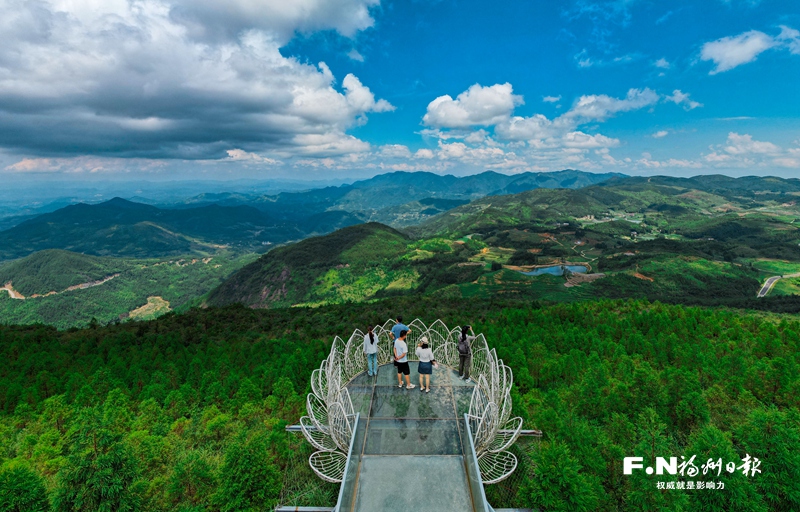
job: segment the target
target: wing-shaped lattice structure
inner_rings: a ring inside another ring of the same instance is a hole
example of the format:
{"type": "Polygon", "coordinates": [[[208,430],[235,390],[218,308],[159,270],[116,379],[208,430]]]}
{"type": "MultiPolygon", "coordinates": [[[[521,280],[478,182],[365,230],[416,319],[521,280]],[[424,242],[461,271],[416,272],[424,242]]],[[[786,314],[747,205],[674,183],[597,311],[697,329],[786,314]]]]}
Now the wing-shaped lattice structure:
{"type": "Polygon", "coordinates": [[[347,455],[337,451],[319,451],[312,454],[309,459],[310,466],[315,473],[323,480],[334,483],[339,483],[342,481],[347,460],[347,455]]]}
{"type": "Polygon", "coordinates": [[[478,458],[478,464],[483,481],[485,485],[497,483],[503,480],[512,474],[517,465],[517,459],[515,455],[507,451],[500,452],[486,452],[478,458]]]}
{"type": "Polygon", "coordinates": [[[330,435],[318,429],[308,416],[304,416],[300,418],[300,424],[301,430],[306,440],[319,451],[334,451],[337,447],[330,435]]]}

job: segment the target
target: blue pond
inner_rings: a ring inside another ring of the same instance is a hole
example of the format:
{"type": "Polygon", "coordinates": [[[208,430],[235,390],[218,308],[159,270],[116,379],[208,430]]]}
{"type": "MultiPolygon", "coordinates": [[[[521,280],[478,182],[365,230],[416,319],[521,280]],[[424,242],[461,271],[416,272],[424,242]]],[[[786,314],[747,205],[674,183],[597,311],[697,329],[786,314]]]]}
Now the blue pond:
{"type": "Polygon", "coordinates": [[[562,276],[564,273],[564,268],[573,273],[587,273],[587,267],[580,265],[568,265],[564,266],[560,265],[553,265],[555,266],[541,267],[529,272],[522,272],[524,275],[535,276],[544,274],[548,274],[556,276],[562,276]]]}

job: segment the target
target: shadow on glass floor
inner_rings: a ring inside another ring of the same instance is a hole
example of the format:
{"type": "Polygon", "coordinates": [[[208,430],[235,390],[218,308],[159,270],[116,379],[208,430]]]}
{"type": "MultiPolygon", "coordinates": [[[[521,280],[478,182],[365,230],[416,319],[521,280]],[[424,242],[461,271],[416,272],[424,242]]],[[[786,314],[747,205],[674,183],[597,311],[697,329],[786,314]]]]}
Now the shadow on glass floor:
{"type": "MultiPolygon", "coordinates": [[[[431,385],[432,389],[438,386],[474,386],[474,381],[467,382],[459,378],[457,371],[451,369],[443,366],[437,369],[434,369],[431,378],[431,385]]],[[[379,386],[388,386],[392,385],[397,386],[397,371],[393,364],[386,364],[379,367],[378,375],[375,383],[379,386]]],[[[410,369],[410,382],[415,385],[419,386],[418,362],[414,361],[409,363],[410,369]]],[[[364,373],[356,377],[352,382],[353,384],[362,385],[372,380],[364,373]]],[[[405,385],[405,379],[403,376],[403,382],[405,385]]]]}
{"type": "Polygon", "coordinates": [[[401,419],[370,419],[364,455],[461,455],[462,453],[457,420],[401,419]]]}
{"type": "Polygon", "coordinates": [[[378,386],[375,390],[370,414],[372,418],[441,418],[456,419],[456,414],[450,389],[445,387],[433,388],[430,393],[423,393],[417,388],[411,390],[385,386],[378,386]]]}

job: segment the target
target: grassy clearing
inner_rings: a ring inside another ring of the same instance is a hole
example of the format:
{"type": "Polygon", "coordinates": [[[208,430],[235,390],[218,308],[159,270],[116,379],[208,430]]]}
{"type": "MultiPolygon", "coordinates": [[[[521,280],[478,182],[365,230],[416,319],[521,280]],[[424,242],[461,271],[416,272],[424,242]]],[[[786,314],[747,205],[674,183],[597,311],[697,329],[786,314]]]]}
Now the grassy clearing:
{"type": "Polygon", "coordinates": [[[471,261],[480,262],[489,265],[494,262],[502,264],[507,264],[510,257],[514,254],[515,250],[513,249],[497,247],[485,247],[476,254],[468,259],[471,261]]]}
{"type": "Polygon", "coordinates": [[[762,260],[757,260],[752,262],[754,268],[767,274],[770,276],[792,274],[800,272],[800,263],[780,260],[770,260],[764,259],[762,260]]]}
{"type": "Polygon", "coordinates": [[[152,296],[147,298],[147,304],[133,310],[129,314],[129,318],[139,320],[149,320],[171,311],[170,304],[169,302],[158,296],[152,296]]]}
{"type": "Polygon", "coordinates": [[[770,295],[778,295],[782,296],[793,295],[800,295],[800,278],[788,278],[784,279],[781,279],[776,282],[769,294],[770,295]]]}

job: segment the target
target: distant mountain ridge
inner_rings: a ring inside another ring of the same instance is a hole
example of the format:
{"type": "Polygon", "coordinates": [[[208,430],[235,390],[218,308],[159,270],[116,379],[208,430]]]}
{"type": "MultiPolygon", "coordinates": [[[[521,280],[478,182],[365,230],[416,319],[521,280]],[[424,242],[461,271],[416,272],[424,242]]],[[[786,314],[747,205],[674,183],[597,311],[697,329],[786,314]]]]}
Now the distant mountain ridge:
{"type": "Polygon", "coordinates": [[[573,189],[535,189],[515,194],[485,197],[433,217],[408,230],[416,236],[428,236],[465,233],[490,225],[512,225],[532,222],[545,223],[566,222],[580,217],[605,215],[613,210],[631,212],[662,214],[667,212],[673,217],[679,216],[701,218],[707,214],[763,207],[770,202],[793,202],[799,198],[794,194],[800,192],[800,179],[767,178],[753,177],[733,178],[717,175],[703,175],[689,178],[661,177],[613,177],[591,186],[573,189]]]}
{"type": "Polygon", "coordinates": [[[460,177],[423,172],[397,172],[381,175],[349,185],[258,196],[236,193],[209,192],[170,207],[162,207],[131,201],[117,197],[99,204],[75,204],[28,219],[0,233],[0,260],[19,258],[44,249],[62,249],[90,255],[145,258],[189,254],[207,254],[223,246],[252,251],[262,250],[270,245],[328,233],[347,226],[373,221],[397,227],[413,225],[449,209],[476,199],[508,190],[548,187],[576,188],[624,176],[616,173],[595,174],[572,170],[550,173],[530,173],[507,175],[489,171],[473,176],[460,177]]]}
{"type": "Polygon", "coordinates": [[[208,205],[195,208],[177,209],[165,209],[115,198],[105,202],[93,205],[83,204],[71,205],[53,212],[41,215],[0,233],[0,259],[18,258],[45,249],[63,249],[97,256],[146,257],[213,252],[222,244],[241,247],[260,246],[263,241],[281,241],[302,238],[303,234],[294,226],[275,221],[263,212],[250,206],[230,206],[208,205]]]}
{"type": "Polygon", "coordinates": [[[299,222],[311,213],[315,214],[333,211],[345,211],[366,221],[374,221],[397,227],[402,227],[418,223],[444,210],[437,207],[443,204],[424,205],[419,201],[429,199],[444,199],[468,202],[485,196],[511,193],[538,188],[579,188],[626,176],[618,173],[597,174],[574,170],[564,170],[553,172],[529,172],[513,175],[506,175],[491,171],[469,176],[441,175],[429,172],[413,172],[399,171],[380,175],[348,185],[329,187],[300,192],[284,192],[276,195],[246,196],[239,194],[218,194],[192,198],[191,203],[213,200],[225,205],[248,204],[263,211],[277,219],[299,222]]]}

